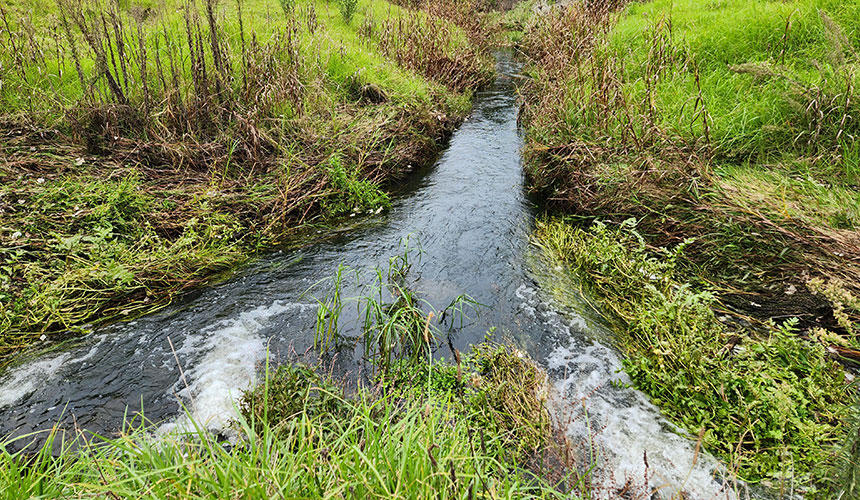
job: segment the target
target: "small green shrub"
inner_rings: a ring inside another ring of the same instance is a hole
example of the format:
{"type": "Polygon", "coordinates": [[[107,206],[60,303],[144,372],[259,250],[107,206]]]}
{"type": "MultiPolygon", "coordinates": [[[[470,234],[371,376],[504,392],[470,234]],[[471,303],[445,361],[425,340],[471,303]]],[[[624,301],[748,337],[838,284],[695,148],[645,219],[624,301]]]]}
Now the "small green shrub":
{"type": "Polygon", "coordinates": [[[361,173],[357,166],[346,166],[339,155],[333,155],[329,160],[325,168],[332,185],[337,191],[323,203],[324,211],[331,216],[343,215],[349,213],[362,213],[372,210],[390,206],[390,201],[388,195],[382,191],[379,187],[370,181],[361,179],[361,173]]]}

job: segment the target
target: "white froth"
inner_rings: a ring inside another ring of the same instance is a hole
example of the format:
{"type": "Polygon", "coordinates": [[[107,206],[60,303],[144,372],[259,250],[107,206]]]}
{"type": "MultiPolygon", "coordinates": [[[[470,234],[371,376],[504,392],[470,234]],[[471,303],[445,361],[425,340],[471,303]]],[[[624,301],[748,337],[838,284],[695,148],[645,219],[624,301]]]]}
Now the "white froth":
{"type": "Polygon", "coordinates": [[[71,356],[68,352],[58,356],[37,360],[12,370],[0,383],[0,408],[11,406],[41,387],[48,381],[54,378],[61,368],[71,356]]]}
{"type": "Polygon", "coordinates": [[[315,306],[308,304],[285,303],[278,301],[270,305],[260,307],[239,314],[237,318],[222,321],[186,338],[176,353],[187,360],[204,353],[201,358],[184,367],[184,379],[181,375],[174,386],[174,391],[182,398],[188,413],[160,427],[157,434],[191,431],[189,415],[198,426],[213,431],[227,431],[230,422],[237,417],[236,400],[242,392],[256,384],[258,366],[264,361],[266,353],[265,340],[258,333],[268,326],[271,318],[289,311],[301,310],[315,306]]]}
{"type": "Polygon", "coordinates": [[[68,365],[85,362],[95,355],[98,348],[104,341],[107,336],[100,336],[97,343],[92,346],[86,353],[81,356],[74,358],[70,352],[34,360],[13,369],[0,380],[0,408],[11,406],[34,392],[56,378],[61,371],[68,365]]]}

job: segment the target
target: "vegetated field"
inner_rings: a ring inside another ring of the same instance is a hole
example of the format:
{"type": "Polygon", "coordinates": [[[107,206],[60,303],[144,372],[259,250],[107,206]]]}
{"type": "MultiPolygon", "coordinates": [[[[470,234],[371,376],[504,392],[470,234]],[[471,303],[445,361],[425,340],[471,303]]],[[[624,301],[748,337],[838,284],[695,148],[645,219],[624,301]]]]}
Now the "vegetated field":
{"type": "Polygon", "coordinates": [[[0,363],[37,339],[73,329],[88,322],[130,317],[164,305],[181,293],[246,260],[254,251],[282,241],[303,227],[330,222],[344,216],[382,210],[388,205],[385,186],[432,157],[438,146],[469,109],[471,92],[491,77],[493,69],[485,46],[446,20],[423,12],[407,12],[382,0],[329,2],[298,0],[183,1],[15,0],[0,5],[0,264],[0,363]]]}
{"type": "Polygon", "coordinates": [[[636,2],[577,3],[529,23],[522,44],[531,61],[524,119],[528,128],[527,172],[531,186],[557,214],[539,224],[535,238],[549,258],[580,278],[585,293],[597,299],[620,332],[619,343],[629,356],[624,365],[636,383],[673,420],[695,436],[702,432],[705,448],[723,458],[744,480],[827,495],[842,484],[853,484],[854,459],[837,451],[847,432],[854,392],[841,365],[855,365],[860,358],[860,142],[860,109],[855,92],[860,81],[860,1],[680,1],[636,2]]]}

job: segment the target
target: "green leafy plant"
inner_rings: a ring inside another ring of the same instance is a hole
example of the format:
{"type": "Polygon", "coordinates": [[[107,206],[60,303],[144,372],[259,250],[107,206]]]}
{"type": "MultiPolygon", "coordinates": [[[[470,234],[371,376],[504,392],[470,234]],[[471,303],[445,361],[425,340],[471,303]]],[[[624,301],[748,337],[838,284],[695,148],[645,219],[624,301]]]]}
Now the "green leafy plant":
{"type": "Polygon", "coordinates": [[[390,206],[389,197],[372,182],[361,178],[361,174],[357,166],[346,166],[339,155],[333,155],[326,166],[326,172],[335,190],[332,197],[325,201],[323,205],[326,212],[333,216],[351,213],[365,213],[369,211],[378,210],[390,206]]]}
{"type": "Polygon", "coordinates": [[[585,230],[557,219],[539,221],[534,240],[550,263],[577,277],[585,296],[593,298],[619,334],[618,340],[627,355],[623,365],[637,387],[645,392],[674,421],[696,435],[703,430],[704,447],[738,468],[739,476],[748,481],[776,483],[788,480],[809,486],[826,482],[834,448],[842,434],[846,408],[850,401],[843,370],[827,354],[822,344],[803,338],[796,329],[797,320],[767,324],[765,331],[727,326],[714,315],[715,298],[712,292],[678,280],[675,267],[683,248],[650,250],[636,232],[633,220],[614,228],[598,222],[585,230]]]}

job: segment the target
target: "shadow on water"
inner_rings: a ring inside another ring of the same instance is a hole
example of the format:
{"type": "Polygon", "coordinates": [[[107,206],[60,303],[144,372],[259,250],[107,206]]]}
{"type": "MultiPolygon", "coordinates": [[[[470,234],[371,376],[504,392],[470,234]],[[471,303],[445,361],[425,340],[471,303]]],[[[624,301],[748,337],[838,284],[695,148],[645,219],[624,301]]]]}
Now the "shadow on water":
{"type": "MultiPolygon", "coordinates": [[[[721,488],[710,476],[717,464],[707,457],[694,460],[694,444],[678,435],[641,393],[609,383],[614,380],[626,381],[614,350],[599,341],[607,335],[596,323],[554,304],[538,286],[548,275],[529,254],[528,238],[535,212],[524,192],[515,86],[520,64],[507,52],[499,52],[496,83],[475,96],[474,111],[452,137],[447,148],[433,166],[420,174],[394,198],[390,211],[363,221],[357,228],[302,249],[265,255],[233,280],[205,290],[181,304],[138,320],[101,329],[78,345],[31,361],[8,372],[0,382],[0,435],[21,434],[47,428],[61,419],[92,431],[109,434],[118,430],[127,414],[143,408],[148,420],[177,423],[182,400],[197,420],[216,430],[224,427],[233,414],[233,398],[256,380],[257,370],[269,351],[277,359],[312,349],[316,304],[306,290],[332,276],[341,264],[363,273],[387,265],[389,257],[402,253],[402,240],[419,249],[410,273],[421,296],[441,308],[460,295],[468,295],[485,306],[452,339],[460,351],[482,340],[489,329],[497,326],[496,335],[516,342],[546,366],[556,390],[559,420],[573,439],[594,437],[604,452],[606,465],[619,477],[627,473],[641,478],[644,471],[641,459],[647,449],[652,472],[675,487],[681,484],[696,497],[711,498],[721,488]],[[589,419],[580,418],[585,397],[589,419]]],[[[337,371],[354,374],[361,370],[361,350],[338,353],[337,371]]]]}

